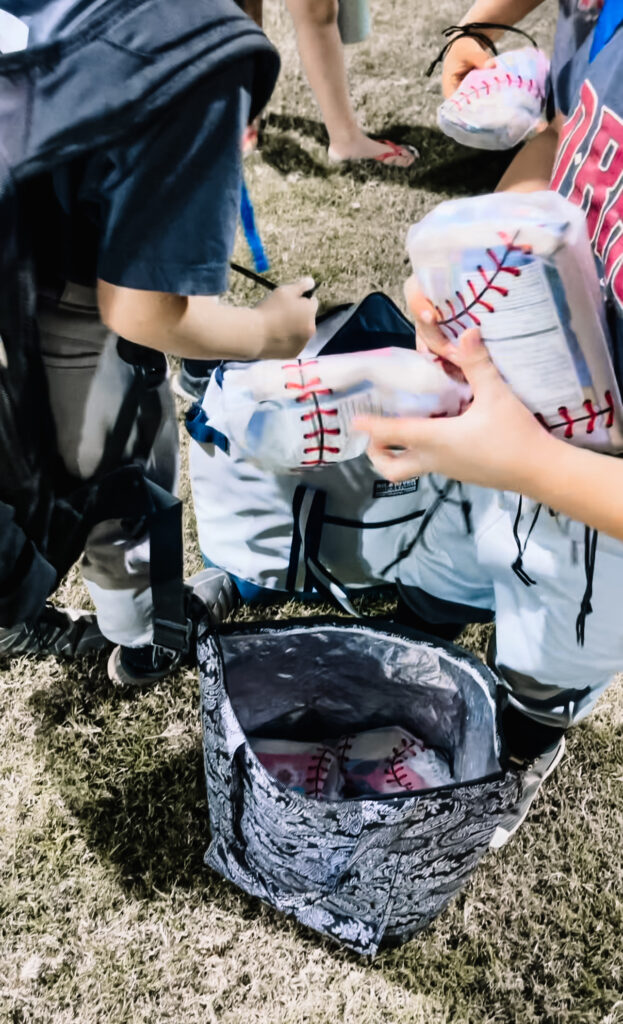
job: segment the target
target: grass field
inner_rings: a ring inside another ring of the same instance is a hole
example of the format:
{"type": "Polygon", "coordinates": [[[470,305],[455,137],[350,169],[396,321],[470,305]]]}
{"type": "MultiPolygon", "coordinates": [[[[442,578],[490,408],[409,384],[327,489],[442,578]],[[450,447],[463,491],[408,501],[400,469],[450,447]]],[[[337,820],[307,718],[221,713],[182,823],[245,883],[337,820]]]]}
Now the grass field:
{"type": "MultiPolygon", "coordinates": [[[[1,671],[0,866],[0,1023],[15,1024],[162,1024],[570,1024],[623,1023],[622,943],[623,685],[615,683],[590,720],[572,732],[566,757],[519,835],[502,852],[489,856],[467,889],[426,933],[399,950],[383,953],[371,964],[333,946],[224,883],[201,864],[209,833],[194,673],[182,672],[150,691],[128,697],[107,683],[104,660],[72,665],[19,660],[1,671]]],[[[353,49],[350,58],[353,97],[371,132],[417,145],[422,159],[412,170],[327,168],[324,130],[301,75],[288,19],[278,0],[266,0],[267,30],[284,56],[281,82],[266,114],[262,151],[249,161],[247,177],[276,280],[311,272],[321,283],[321,302],[353,300],[378,287],[400,302],[406,227],[444,197],[492,188],[504,161],[461,149],[440,136],[434,124],[440,88],[421,74],[439,46],[440,30],[464,13],[459,2],[413,3],[408,0],[372,0],[374,31],[369,42],[353,49]]],[[[549,2],[528,22],[543,43],[550,41],[556,5],[549,2]]],[[[75,573],[61,591],[61,599],[86,607],[86,595],[75,573]]],[[[187,512],[188,569],[200,566],[192,522],[187,512]]],[[[255,291],[235,283],[234,301],[256,300],[255,291]]]]}

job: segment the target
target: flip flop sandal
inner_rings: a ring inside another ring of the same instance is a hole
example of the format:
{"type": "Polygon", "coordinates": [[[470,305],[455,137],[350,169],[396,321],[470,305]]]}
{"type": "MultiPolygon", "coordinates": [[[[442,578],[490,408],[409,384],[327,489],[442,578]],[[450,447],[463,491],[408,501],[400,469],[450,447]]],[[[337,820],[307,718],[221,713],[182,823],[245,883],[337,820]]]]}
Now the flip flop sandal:
{"type": "Polygon", "coordinates": [[[414,159],[411,163],[405,167],[401,167],[398,165],[392,165],[404,170],[408,169],[419,156],[419,151],[413,146],[405,144],[401,145],[395,143],[390,140],[383,139],[377,141],[388,148],[384,151],[376,156],[368,157],[353,157],[341,158],[332,152],[330,146],[327,152],[329,163],[335,164],[358,163],[370,161],[383,163],[390,159],[412,155],[414,159]]]}
{"type": "Polygon", "coordinates": [[[246,127],[242,137],[242,148],[243,158],[254,152],[257,149],[259,138],[258,126],[254,122],[246,127]]]}

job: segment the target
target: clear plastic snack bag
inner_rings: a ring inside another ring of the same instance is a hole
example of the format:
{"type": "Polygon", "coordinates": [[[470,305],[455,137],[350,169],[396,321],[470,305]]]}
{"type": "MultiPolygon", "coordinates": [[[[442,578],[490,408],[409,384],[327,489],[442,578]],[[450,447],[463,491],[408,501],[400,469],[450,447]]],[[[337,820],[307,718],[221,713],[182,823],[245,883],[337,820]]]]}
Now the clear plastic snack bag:
{"type": "Polygon", "coordinates": [[[408,231],[407,248],[420,289],[435,307],[442,332],[453,341],[468,327],[478,327],[492,359],[515,393],[551,432],[578,445],[612,453],[623,451],[623,412],[612,361],[603,300],[582,210],[551,190],[529,194],[501,193],[444,202],[408,231]]]}
{"type": "Polygon", "coordinates": [[[370,351],[282,360],[266,360],[248,364],[227,364],[222,378],[219,409],[211,413],[210,424],[234,443],[239,454],[259,466],[279,472],[298,471],[345,461],[360,456],[367,446],[367,436],[350,428],[353,417],[362,414],[433,416],[457,415],[471,398],[468,387],[448,376],[438,362],[413,350],[391,347],[370,351]]]}
{"type": "Polygon", "coordinates": [[[459,143],[474,148],[489,150],[509,149],[524,141],[536,128],[543,115],[549,69],[549,61],[544,52],[535,47],[526,47],[503,53],[492,59],[496,62],[492,67],[473,70],[467,74],[453,95],[445,100],[438,109],[438,125],[444,133],[459,143]]]}

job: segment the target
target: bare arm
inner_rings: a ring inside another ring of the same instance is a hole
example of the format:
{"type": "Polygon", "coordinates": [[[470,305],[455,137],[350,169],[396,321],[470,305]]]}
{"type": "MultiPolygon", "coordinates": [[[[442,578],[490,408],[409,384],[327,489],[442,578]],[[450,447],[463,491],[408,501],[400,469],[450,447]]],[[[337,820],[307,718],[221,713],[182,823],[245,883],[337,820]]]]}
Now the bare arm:
{"type": "Polygon", "coordinates": [[[297,355],[315,329],[316,299],[303,298],[303,292],[314,286],[311,278],[305,278],[295,284],[280,287],[254,308],[233,307],[220,304],[214,296],[185,296],[126,288],[98,280],[98,301],[102,320],[114,332],[134,342],[165,352],[189,358],[222,359],[254,359],[297,355]]]}
{"type": "MultiPolygon", "coordinates": [[[[540,5],[544,0],[476,0],[463,17],[459,24],[465,24],[471,22],[495,22],[507,25],[514,25],[525,17],[540,5]]],[[[500,38],[503,33],[499,30],[486,30],[488,35],[495,40],[500,38]]]]}
{"type": "MultiPolygon", "coordinates": [[[[434,313],[418,289],[415,279],[410,277],[405,289],[409,306],[415,315],[420,341],[441,356],[459,365],[472,386],[475,401],[462,416],[445,420],[362,418],[356,425],[370,434],[369,454],[379,472],[393,482],[431,471],[486,487],[523,493],[557,511],[623,541],[623,460],[576,447],[549,434],[514,395],[495,368],[476,330],[464,333],[458,349],[447,341],[436,326],[434,313]],[[394,449],[405,448],[398,455],[394,449]]],[[[563,118],[559,114],[548,127],[520,150],[498,185],[498,191],[528,192],[548,188],[556,154],[559,131],[563,118]]],[[[485,20],[513,23],[536,7],[538,2],[506,3],[482,0],[474,5],[462,21],[485,20]]],[[[457,66],[460,46],[478,46],[470,40],[462,40],[453,47],[444,65],[444,77],[454,49],[457,66]]]]}
{"type": "MultiPolygon", "coordinates": [[[[484,67],[492,56],[491,52],[486,49],[474,38],[464,37],[453,44],[444,60],[442,75],[442,88],[444,96],[448,97],[455,91],[466,74],[474,68],[484,67]]],[[[543,0],[477,0],[458,23],[462,25],[472,22],[492,22],[513,26],[543,2],[543,0]]],[[[495,42],[503,35],[503,31],[498,29],[486,29],[482,32],[495,42]]]]}
{"type": "Polygon", "coordinates": [[[558,114],[555,119],[541,132],[528,141],[517,154],[498,183],[496,191],[532,192],[549,188],[558,145],[560,128],[564,118],[558,114]]]}

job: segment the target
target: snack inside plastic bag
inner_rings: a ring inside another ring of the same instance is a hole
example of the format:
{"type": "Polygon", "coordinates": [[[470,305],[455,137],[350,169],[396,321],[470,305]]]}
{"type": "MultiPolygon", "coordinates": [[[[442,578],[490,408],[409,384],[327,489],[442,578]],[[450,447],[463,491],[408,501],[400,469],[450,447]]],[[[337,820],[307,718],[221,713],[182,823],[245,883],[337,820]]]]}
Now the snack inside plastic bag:
{"type": "Polygon", "coordinates": [[[503,53],[494,58],[494,67],[473,70],[467,74],[453,95],[445,100],[438,109],[438,125],[444,133],[463,145],[486,150],[501,150],[511,148],[525,140],[536,128],[542,116],[545,100],[550,61],[542,50],[532,47],[525,47],[503,53]]]}
{"type": "Polygon", "coordinates": [[[430,747],[420,738],[397,724],[316,741],[299,741],[287,738],[250,737],[251,748],[264,768],[288,788],[313,799],[351,799],[381,796],[402,796],[421,790],[438,789],[454,782],[447,757],[440,751],[430,747]]]}
{"type": "Polygon", "coordinates": [[[364,452],[367,445],[367,436],[350,428],[354,417],[361,414],[428,416],[451,416],[460,413],[471,397],[468,386],[449,377],[435,359],[412,350],[391,347],[369,351],[286,360],[266,360],[248,364],[227,364],[223,375],[218,411],[211,407],[210,423],[234,444],[239,454],[259,466],[280,472],[304,470],[356,458],[364,452]]]}
{"type": "Polygon", "coordinates": [[[494,362],[515,393],[551,432],[576,444],[610,452],[623,450],[623,412],[611,357],[603,301],[582,210],[553,191],[526,194],[502,193],[444,202],[408,231],[407,248],[419,287],[435,308],[440,329],[453,341],[468,327],[478,327],[494,362]]]}
{"type": "Polygon", "coordinates": [[[341,789],[339,774],[337,753],[329,742],[302,742],[289,739],[250,738],[250,744],[257,758],[266,770],[288,788],[313,799],[337,799],[341,789]]]}

